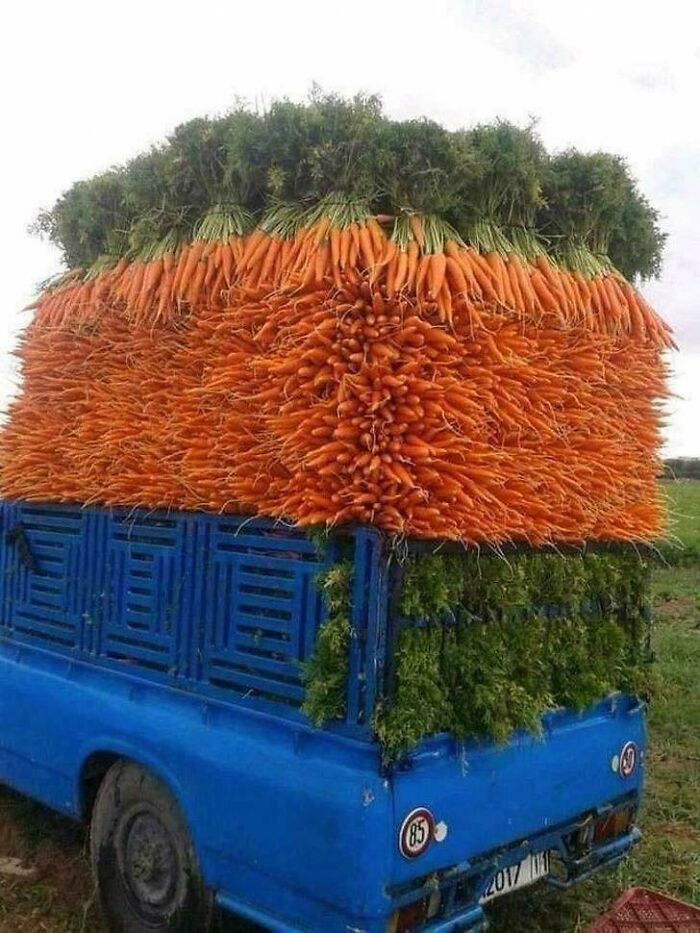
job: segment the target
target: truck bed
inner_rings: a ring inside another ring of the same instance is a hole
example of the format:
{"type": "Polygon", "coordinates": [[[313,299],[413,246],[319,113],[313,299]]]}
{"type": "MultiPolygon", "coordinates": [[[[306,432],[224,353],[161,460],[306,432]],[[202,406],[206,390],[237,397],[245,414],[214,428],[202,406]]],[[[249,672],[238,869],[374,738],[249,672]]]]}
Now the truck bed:
{"type": "Polygon", "coordinates": [[[430,904],[416,929],[439,931],[478,928],[484,917],[479,901],[494,873],[534,852],[554,851],[561,870],[556,883],[568,884],[603,864],[613,864],[638,837],[633,822],[643,777],[644,722],[641,704],[617,695],[580,714],[557,712],[544,717],[542,736],[517,735],[506,745],[457,743],[447,735],[431,739],[389,768],[372,737],[369,714],[382,681],[388,600],[377,541],[371,533],[357,532],[351,542],[356,566],[348,709],[344,722],[315,730],[300,710],[304,692],[299,663],[308,657],[324,615],[313,577],[337,557],[332,545],[321,555],[304,536],[259,520],[3,503],[0,560],[0,780],[77,819],[88,815],[92,781],[119,756],[137,761],[162,779],[182,806],[198,853],[203,875],[222,905],[275,930],[385,932],[390,917],[407,905],[430,904]],[[417,859],[400,852],[400,832],[409,813],[428,809],[442,831],[417,859]],[[592,831],[612,813],[629,812],[621,832],[593,841],[592,831]],[[639,751],[638,765],[628,777],[620,773],[620,754],[630,742],[639,751]]]}

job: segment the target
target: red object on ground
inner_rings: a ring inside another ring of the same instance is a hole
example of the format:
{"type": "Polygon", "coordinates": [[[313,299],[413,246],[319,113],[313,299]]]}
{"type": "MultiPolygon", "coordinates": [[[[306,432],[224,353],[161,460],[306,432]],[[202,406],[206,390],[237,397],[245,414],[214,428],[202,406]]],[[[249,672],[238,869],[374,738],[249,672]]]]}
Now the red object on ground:
{"type": "Polygon", "coordinates": [[[667,896],[644,888],[635,887],[630,889],[612,906],[608,912],[588,928],[588,933],[700,933],[700,909],[667,896]]]}

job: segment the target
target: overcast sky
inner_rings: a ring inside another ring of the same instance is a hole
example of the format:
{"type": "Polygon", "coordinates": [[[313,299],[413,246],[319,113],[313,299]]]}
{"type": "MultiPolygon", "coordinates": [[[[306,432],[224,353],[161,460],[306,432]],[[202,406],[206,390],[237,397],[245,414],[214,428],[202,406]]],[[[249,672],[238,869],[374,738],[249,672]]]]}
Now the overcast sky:
{"type": "Polygon", "coordinates": [[[500,117],[522,123],[535,116],[548,148],[606,149],[624,155],[662,217],[669,237],[661,280],[645,285],[645,294],[675,329],[681,352],[672,356],[674,400],[669,407],[666,454],[700,456],[700,121],[700,14],[688,0],[667,0],[662,4],[629,0],[589,0],[583,5],[560,0],[357,0],[343,5],[324,0],[190,3],[122,0],[115,6],[77,0],[35,2],[10,5],[4,15],[0,83],[4,116],[2,224],[0,228],[5,286],[0,329],[0,401],[8,398],[15,376],[9,350],[27,317],[18,311],[31,300],[36,283],[60,268],[57,251],[26,233],[29,222],[72,183],[124,160],[166,135],[176,124],[197,115],[222,112],[238,96],[263,106],[275,96],[304,97],[313,81],[328,90],[352,94],[359,90],[381,93],[390,116],[430,115],[451,128],[500,117]]]}

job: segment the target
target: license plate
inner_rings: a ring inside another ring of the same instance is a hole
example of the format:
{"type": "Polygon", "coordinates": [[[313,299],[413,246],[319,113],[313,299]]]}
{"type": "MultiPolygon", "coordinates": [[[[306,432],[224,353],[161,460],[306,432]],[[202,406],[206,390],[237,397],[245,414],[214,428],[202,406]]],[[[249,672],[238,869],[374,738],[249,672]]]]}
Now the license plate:
{"type": "Polygon", "coordinates": [[[530,885],[549,874],[551,858],[549,851],[529,854],[518,864],[502,868],[491,877],[480,899],[481,904],[487,903],[500,896],[530,885]]]}

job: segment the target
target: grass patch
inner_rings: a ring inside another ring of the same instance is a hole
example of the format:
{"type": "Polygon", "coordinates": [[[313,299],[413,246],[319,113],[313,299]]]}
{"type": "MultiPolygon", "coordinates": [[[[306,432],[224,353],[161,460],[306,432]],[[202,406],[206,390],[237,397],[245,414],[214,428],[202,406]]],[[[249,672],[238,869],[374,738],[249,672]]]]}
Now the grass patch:
{"type": "Polygon", "coordinates": [[[662,546],[662,552],[666,560],[671,564],[695,564],[700,562],[700,480],[680,479],[666,481],[661,484],[668,506],[670,521],[670,534],[675,540],[662,546]]]}
{"type": "Polygon", "coordinates": [[[97,933],[104,930],[95,909],[94,888],[87,859],[85,833],[80,826],[25,798],[0,787],[0,855],[21,859],[25,865],[36,869],[36,877],[31,880],[15,879],[0,875],[0,933],[35,933],[40,930],[50,933],[97,933]]]}

